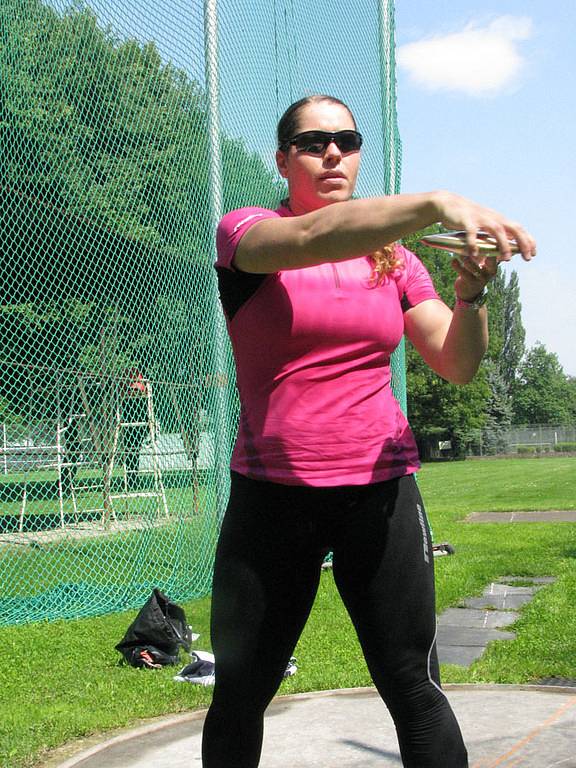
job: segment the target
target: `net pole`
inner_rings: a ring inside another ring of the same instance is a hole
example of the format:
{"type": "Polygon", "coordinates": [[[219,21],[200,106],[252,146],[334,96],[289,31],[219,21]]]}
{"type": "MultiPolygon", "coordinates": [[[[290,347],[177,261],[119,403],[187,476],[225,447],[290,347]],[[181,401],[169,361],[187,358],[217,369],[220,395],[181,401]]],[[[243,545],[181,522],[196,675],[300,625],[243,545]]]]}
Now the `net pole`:
{"type": "Polygon", "coordinates": [[[399,145],[396,117],[396,89],[394,48],[395,44],[394,25],[394,0],[380,0],[378,6],[379,28],[380,66],[380,78],[382,125],[385,157],[384,172],[384,185],[386,194],[394,194],[400,191],[400,171],[396,149],[399,145]]]}
{"type": "Polygon", "coordinates": [[[7,448],[7,432],[6,425],[4,422],[2,425],[2,433],[3,437],[2,441],[3,445],[3,474],[6,475],[8,474],[7,448]]]}
{"type": "MultiPolygon", "coordinates": [[[[219,300],[215,270],[211,270],[211,281],[214,327],[214,369],[217,375],[213,377],[215,405],[214,451],[215,475],[217,490],[217,514],[219,520],[223,517],[229,486],[229,461],[231,401],[227,373],[229,366],[228,341],[225,323],[219,300]]],[[[204,37],[205,75],[207,103],[208,145],[210,155],[208,165],[212,233],[216,233],[216,228],[222,216],[222,166],[220,132],[220,109],[218,51],[218,0],[204,0],[204,37]]],[[[216,256],[214,244],[213,249],[213,260],[216,256]]]]}
{"type": "MultiPolygon", "coordinates": [[[[401,171],[400,158],[400,143],[396,115],[396,86],[395,67],[394,0],[381,0],[378,4],[381,108],[384,155],[384,194],[397,194],[400,190],[401,171]]],[[[404,413],[407,414],[406,365],[405,340],[403,336],[391,359],[391,368],[392,374],[391,387],[404,413]]]]}

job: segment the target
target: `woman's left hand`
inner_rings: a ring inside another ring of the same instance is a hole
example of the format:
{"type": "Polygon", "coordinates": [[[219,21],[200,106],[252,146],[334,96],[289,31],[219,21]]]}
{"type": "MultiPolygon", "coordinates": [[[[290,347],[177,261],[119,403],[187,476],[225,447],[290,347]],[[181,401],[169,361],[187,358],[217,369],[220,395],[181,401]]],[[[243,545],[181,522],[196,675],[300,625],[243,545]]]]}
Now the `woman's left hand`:
{"type": "Polygon", "coordinates": [[[455,283],[455,292],[457,297],[465,301],[472,301],[481,293],[489,281],[494,278],[497,272],[498,262],[497,257],[489,255],[481,257],[475,260],[467,254],[463,254],[460,259],[456,258],[451,262],[452,267],[458,274],[455,283]]]}

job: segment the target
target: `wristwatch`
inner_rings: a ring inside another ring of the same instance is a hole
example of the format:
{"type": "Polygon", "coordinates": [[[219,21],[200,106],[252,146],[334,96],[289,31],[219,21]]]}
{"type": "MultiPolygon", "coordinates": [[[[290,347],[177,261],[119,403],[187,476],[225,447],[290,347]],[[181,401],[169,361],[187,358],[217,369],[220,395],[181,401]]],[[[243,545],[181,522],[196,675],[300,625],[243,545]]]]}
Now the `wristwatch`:
{"type": "Polygon", "coordinates": [[[482,288],[484,289],[473,299],[469,301],[463,299],[459,297],[456,297],[455,308],[462,309],[466,309],[477,310],[486,304],[488,294],[486,288],[482,288]]]}

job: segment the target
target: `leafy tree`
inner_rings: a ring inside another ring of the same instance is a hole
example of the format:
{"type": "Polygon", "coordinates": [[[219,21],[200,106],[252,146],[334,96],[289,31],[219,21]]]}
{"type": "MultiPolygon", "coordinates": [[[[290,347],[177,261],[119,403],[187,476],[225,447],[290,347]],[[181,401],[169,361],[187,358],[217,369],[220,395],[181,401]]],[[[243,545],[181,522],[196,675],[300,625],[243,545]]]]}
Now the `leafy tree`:
{"type": "MultiPolygon", "coordinates": [[[[198,84],[171,64],[163,62],[154,44],[119,40],[98,25],[96,15],[80,4],[61,15],[38,0],[4,0],[0,7],[0,66],[4,86],[0,90],[0,141],[3,151],[0,228],[5,256],[0,279],[0,360],[10,367],[0,383],[0,392],[17,414],[52,416],[61,404],[53,395],[57,385],[41,386],[36,380],[50,372],[59,383],[74,379],[76,372],[120,374],[134,366],[153,376],[193,387],[205,374],[211,360],[211,314],[217,306],[204,298],[213,288],[213,236],[210,212],[209,155],[205,96],[198,84]]],[[[245,202],[270,201],[278,192],[278,183],[257,155],[248,152],[241,141],[221,137],[226,209],[245,202]],[[240,179],[250,180],[250,190],[242,186],[240,179]]],[[[168,394],[162,399],[166,419],[172,402],[168,394]]]]}
{"type": "Polygon", "coordinates": [[[36,0],[9,1],[5,43],[1,50],[4,89],[5,141],[8,148],[7,185],[10,195],[37,207],[40,218],[57,218],[65,236],[80,225],[101,235],[109,231],[134,243],[178,247],[179,251],[206,241],[206,220],[197,215],[182,228],[182,221],[191,213],[190,203],[199,189],[206,196],[207,156],[205,121],[201,92],[196,84],[169,64],[164,66],[153,42],[142,46],[134,40],[120,43],[98,26],[96,17],[89,9],[73,10],[62,16],[36,0]]]}
{"type": "Polygon", "coordinates": [[[485,408],[490,393],[483,371],[470,383],[463,386],[450,384],[432,371],[418,354],[412,345],[407,343],[407,353],[408,412],[410,424],[417,440],[421,455],[425,457],[428,453],[428,447],[432,440],[451,440],[454,455],[461,456],[465,454],[468,443],[472,441],[476,432],[485,425],[485,408]]]}
{"type": "Polygon", "coordinates": [[[519,368],[519,377],[515,390],[513,403],[515,424],[556,424],[561,425],[573,423],[576,416],[576,389],[573,383],[565,374],[556,354],[548,352],[543,344],[539,342],[528,351],[519,368]]]}
{"type": "Polygon", "coordinates": [[[10,424],[17,423],[21,423],[22,419],[17,415],[11,411],[8,401],[1,397],[0,398],[0,423],[6,423],[10,424]]]}
{"type": "Polygon", "coordinates": [[[450,253],[424,245],[420,239],[426,234],[430,234],[439,231],[439,227],[434,225],[403,239],[403,245],[409,250],[417,254],[431,275],[435,287],[443,301],[450,307],[454,302],[454,282],[457,276],[451,265],[450,253]]]}
{"type": "Polygon", "coordinates": [[[500,367],[501,357],[506,332],[504,319],[506,298],[506,274],[501,270],[498,271],[494,278],[488,285],[488,301],[487,299],[488,313],[489,345],[486,355],[486,359],[491,361],[498,367],[500,367]]]}

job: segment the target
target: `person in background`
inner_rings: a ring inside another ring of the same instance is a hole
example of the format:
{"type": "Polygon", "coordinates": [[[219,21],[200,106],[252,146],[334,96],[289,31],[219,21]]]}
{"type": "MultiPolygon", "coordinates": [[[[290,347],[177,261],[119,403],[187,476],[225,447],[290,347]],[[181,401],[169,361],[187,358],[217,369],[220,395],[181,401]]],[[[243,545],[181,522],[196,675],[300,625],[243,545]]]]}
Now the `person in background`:
{"type": "Polygon", "coordinates": [[[144,375],[137,369],[129,369],[126,373],[121,408],[121,414],[122,422],[127,425],[122,429],[122,435],[124,450],[124,459],[126,471],[126,482],[129,490],[137,490],[140,486],[140,453],[144,442],[150,435],[150,430],[148,410],[148,392],[144,375]]]}

